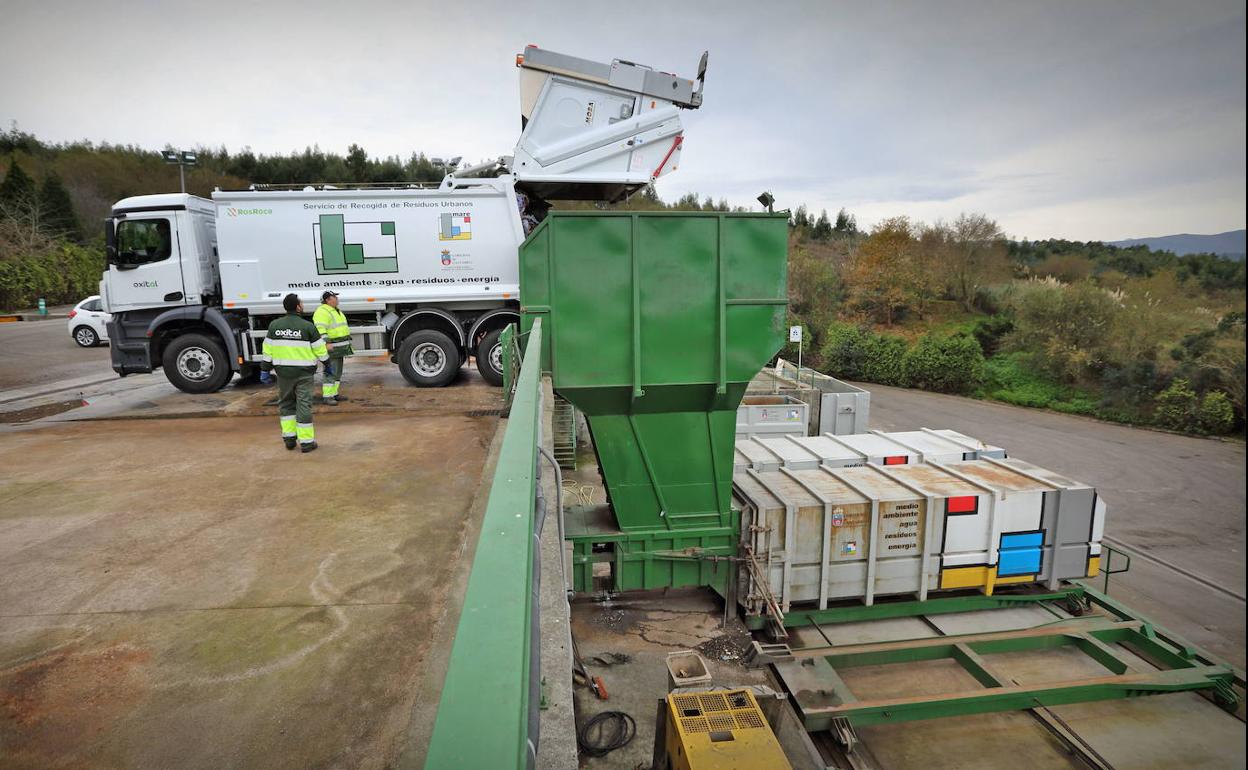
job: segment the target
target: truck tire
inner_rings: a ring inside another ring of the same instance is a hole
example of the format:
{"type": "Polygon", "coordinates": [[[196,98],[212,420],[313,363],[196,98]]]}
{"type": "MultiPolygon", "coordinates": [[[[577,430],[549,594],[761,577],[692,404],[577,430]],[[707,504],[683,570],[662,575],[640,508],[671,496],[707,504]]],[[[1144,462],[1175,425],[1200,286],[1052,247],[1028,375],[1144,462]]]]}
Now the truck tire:
{"type": "Polygon", "coordinates": [[[414,332],[404,338],[400,346],[397,358],[401,372],[408,381],[419,387],[441,387],[450,383],[460,369],[462,362],[457,346],[447,335],[435,330],[427,329],[414,332]]]}
{"type": "Polygon", "coordinates": [[[503,330],[499,329],[486,334],[478,346],[475,355],[477,368],[484,379],[492,385],[499,386],[503,385],[502,356],[502,347],[500,339],[503,330]]]}
{"type": "Polygon", "coordinates": [[[220,343],[211,337],[201,334],[187,334],[175,338],[166,348],[162,357],[162,366],[168,380],[181,391],[191,393],[210,393],[221,389],[231,378],[233,373],[228,358],[220,343]]]}

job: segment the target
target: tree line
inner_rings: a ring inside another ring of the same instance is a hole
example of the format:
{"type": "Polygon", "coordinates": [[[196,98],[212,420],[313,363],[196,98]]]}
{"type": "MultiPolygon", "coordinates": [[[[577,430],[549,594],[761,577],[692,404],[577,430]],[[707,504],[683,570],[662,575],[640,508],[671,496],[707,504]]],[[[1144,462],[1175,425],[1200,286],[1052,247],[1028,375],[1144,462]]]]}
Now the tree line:
{"type": "MultiPolygon", "coordinates": [[[[837,376],[998,398],[1010,402],[1196,431],[1221,432],[1242,424],[1244,412],[1244,263],[1209,254],[1178,256],[1168,252],[1062,240],[1014,241],[985,213],[965,213],[949,221],[926,223],[903,216],[888,218],[863,231],[848,210],[815,214],[801,204],[790,213],[789,299],[792,322],[807,327],[806,360],[837,376]]],[[[42,296],[50,302],[73,302],[95,291],[103,265],[100,221],[119,198],[178,189],[178,170],[153,149],[87,142],[47,143],[14,127],[0,134],[0,308],[26,307],[42,296]]],[[[354,143],[342,155],[312,146],[289,154],[257,154],[249,149],[197,148],[198,165],[187,170],[187,191],[206,196],[216,187],[240,189],[250,185],[352,182],[437,183],[447,170],[422,153],[376,158],[354,143]]],[[[566,208],[604,207],[631,210],[746,211],[692,192],[667,203],[649,186],[622,203],[554,202],[566,208]]]]}
{"type": "Polygon", "coordinates": [[[833,222],[825,212],[812,218],[800,207],[791,219],[789,300],[792,322],[806,327],[805,359],[839,377],[994,398],[1008,402],[1192,432],[1224,433],[1244,424],[1244,263],[1212,254],[1179,256],[1138,246],[1123,248],[1096,242],[1008,240],[996,222],[982,213],[965,213],[950,221],[918,222],[903,216],[886,219],[862,233],[843,210],[833,222]]]}

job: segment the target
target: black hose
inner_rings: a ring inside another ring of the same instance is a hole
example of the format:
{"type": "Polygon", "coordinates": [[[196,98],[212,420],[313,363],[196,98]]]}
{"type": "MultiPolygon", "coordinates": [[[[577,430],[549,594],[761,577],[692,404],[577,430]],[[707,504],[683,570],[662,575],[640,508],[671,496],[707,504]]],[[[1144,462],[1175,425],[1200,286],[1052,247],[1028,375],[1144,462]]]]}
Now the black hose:
{"type": "Polygon", "coordinates": [[[636,735],[636,723],[629,714],[619,711],[603,711],[595,715],[583,724],[577,733],[578,745],[583,753],[591,757],[603,757],[613,751],[625,747],[636,735]],[[596,740],[591,740],[591,734],[596,729],[596,740]]]}

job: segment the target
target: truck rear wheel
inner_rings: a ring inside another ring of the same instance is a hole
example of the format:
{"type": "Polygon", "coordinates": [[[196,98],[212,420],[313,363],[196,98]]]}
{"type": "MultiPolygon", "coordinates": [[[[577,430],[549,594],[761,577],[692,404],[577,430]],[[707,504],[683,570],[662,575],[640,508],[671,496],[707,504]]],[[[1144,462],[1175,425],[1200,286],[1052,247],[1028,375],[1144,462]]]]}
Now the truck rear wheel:
{"type": "Polygon", "coordinates": [[[187,334],[174,339],[166,348],[162,357],[162,366],[169,381],[180,390],[190,393],[206,393],[218,391],[228,382],[233,374],[223,347],[211,337],[201,334],[187,334]]]}
{"type": "Polygon", "coordinates": [[[477,348],[475,355],[477,368],[484,379],[492,385],[499,386],[503,385],[502,356],[502,345],[500,339],[503,330],[499,329],[486,334],[477,348]]]}
{"type": "Polygon", "coordinates": [[[397,358],[400,369],[406,379],[417,387],[441,387],[447,385],[456,375],[462,363],[457,346],[448,336],[436,330],[427,329],[414,332],[406,337],[400,345],[397,358]]]}

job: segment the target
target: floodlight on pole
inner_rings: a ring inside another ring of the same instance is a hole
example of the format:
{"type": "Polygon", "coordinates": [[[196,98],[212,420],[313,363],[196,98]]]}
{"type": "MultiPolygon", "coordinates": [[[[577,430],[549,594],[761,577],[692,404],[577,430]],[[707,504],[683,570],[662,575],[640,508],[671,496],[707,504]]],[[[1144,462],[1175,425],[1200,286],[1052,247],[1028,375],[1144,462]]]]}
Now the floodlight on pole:
{"type": "Polygon", "coordinates": [[[179,166],[181,192],[185,194],[185,167],[197,165],[197,156],[194,152],[170,149],[162,150],[162,156],[166,164],[175,165],[179,166]]]}

